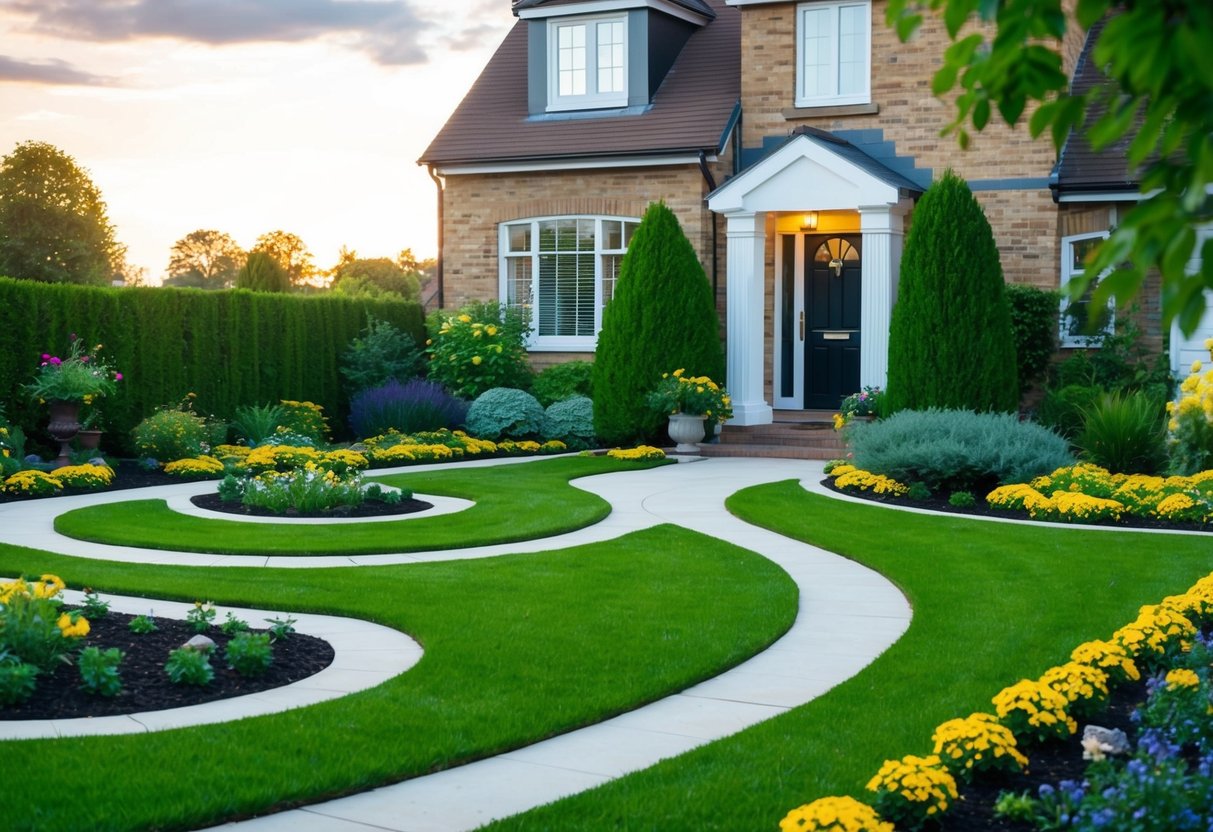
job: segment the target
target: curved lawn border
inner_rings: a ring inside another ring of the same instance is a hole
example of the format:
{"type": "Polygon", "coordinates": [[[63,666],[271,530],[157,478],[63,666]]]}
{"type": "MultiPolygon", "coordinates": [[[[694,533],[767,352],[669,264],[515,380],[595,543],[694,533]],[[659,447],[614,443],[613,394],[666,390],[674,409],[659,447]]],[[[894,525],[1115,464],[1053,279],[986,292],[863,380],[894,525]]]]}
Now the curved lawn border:
{"type": "MultiPolygon", "coordinates": [[[[0,741],[6,740],[143,733],[210,724],[286,711],[366,690],[409,670],[422,658],[422,647],[405,633],[358,619],[294,612],[294,629],[299,633],[323,639],[333,647],[335,654],[332,664],[317,673],[290,684],[250,694],[185,707],[121,715],[67,719],[0,721],[0,741]]],[[[118,595],[100,594],[114,612],[184,620],[194,604],[118,595]]],[[[267,610],[216,606],[219,617],[230,613],[243,620],[258,621],[274,617],[286,617],[286,613],[267,610]]],[[[69,604],[79,604],[84,598],[82,591],[64,591],[63,598],[69,604]]]]}
{"type": "Polygon", "coordinates": [[[59,533],[81,541],[126,547],[224,555],[343,556],[417,552],[490,545],[535,539],[583,528],[603,519],[611,510],[605,500],[568,485],[570,480],[596,474],[652,468],[654,463],[622,461],[603,457],[540,458],[527,464],[430,471],[417,467],[405,473],[375,476],[387,484],[475,501],[475,505],[455,517],[435,517],[360,525],[344,523],[302,527],[285,523],[261,524],[254,530],[240,521],[206,519],[174,513],[163,500],[130,500],[74,509],[56,517],[53,528],[59,533]]]}
{"type": "Polygon", "coordinates": [[[191,502],[191,497],[198,494],[213,493],[213,484],[206,483],[207,487],[190,494],[180,494],[168,497],[164,501],[169,509],[179,514],[205,519],[223,520],[255,524],[312,526],[319,525],[336,525],[417,520],[454,514],[468,509],[475,505],[473,501],[458,498],[414,493],[412,498],[430,503],[432,507],[404,515],[392,515],[365,517],[293,517],[286,520],[280,517],[239,514],[202,508],[191,502]]]}

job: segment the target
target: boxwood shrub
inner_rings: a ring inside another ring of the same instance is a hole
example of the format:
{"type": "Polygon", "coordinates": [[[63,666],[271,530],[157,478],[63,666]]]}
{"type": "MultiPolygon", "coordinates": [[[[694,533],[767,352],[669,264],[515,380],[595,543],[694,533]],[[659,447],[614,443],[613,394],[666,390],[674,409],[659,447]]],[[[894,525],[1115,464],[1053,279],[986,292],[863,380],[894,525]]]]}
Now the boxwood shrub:
{"type": "Polygon", "coordinates": [[[931,409],[917,411],[901,411],[887,419],[867,424],[857,423],[847,429],[855,465],[859,468],[891,477],[903,483],[923,482],[935,493],[963,490],[983,494],[998,484],[1024,482],[1074,462],[1066,441],[1051,430],[1030,422],[1022,422],[1013,414],[931,409]]]}

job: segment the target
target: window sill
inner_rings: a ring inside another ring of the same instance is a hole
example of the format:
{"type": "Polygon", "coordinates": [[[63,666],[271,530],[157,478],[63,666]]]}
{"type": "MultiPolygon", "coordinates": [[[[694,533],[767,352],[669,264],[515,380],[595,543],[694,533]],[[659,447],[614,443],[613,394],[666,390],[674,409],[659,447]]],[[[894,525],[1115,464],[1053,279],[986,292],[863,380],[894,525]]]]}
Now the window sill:
{"type": "Polygon", "coordinates": [[[793,120],[811,118],[825,118],[864,115],[873,115],[879,113],[879,105],[872,103],[868,104],[829,105],[806,107],[794,107],[782,109],[782,114],[786,120],[793,120]]]}
{"type": "Polygon", "coordinates": [[[540,340],[532,340],[524,345],[528,352],[574,352],[593,353],[596,349],[596,338],[557,338],[553,337],[540,340]]]}

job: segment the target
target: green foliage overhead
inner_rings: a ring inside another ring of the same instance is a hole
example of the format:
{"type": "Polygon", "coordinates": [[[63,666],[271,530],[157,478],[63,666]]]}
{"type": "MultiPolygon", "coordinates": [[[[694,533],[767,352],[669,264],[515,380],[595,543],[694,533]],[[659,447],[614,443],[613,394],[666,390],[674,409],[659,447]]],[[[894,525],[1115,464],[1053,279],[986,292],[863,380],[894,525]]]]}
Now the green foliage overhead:
{"type": "Polygon", "coordinates": [[[236,288],[262,292],[288,292],[292,286],[288,272],[269,253],[262,251],[255,251],[250,253],[244,265],[236,276],[236,288]]]}
{"type": "Polygon", "coordinates": [[[0,331],[0,402],[6,403],[6,416],[32,436],[42,431],[47,419],[46,408],[21,394],[21,386],[33,379],[43,354],[66,342],[70,333],[77,333],[85,344],[104,344],[104,356],[124,377],[115,394],[98,403],[108,442],[128,436],[132,427],[159,407],[179,400],[188,392],[195,392],[199,412],[230,417],[240,405],[292,400],[311,401],[323,406],[335,426],[345,424],[346,406],[337,369],[341,354],[366,324],[368,312],[416,338],[423,338],[422,315],[419,305],[348,299],[329,295],[303,296],[230,291],[210,292],[183,289],[86,287],[48,284],[0,278],[0,308],[6,312],[0,331]]]}
{"type": "Polygon", "coordinates": [[[1011,283],[1006,285],[1005,290],[1009,308],[1011,326],[1015,342],[1019,388],[1022,392],[1044,375],[1058,346],[1058,322],[1060,293],[1031,286],[1011,283]]]}
{"type": "Polygon", "coordinates": [[[100,192],[83,169],[70,156],[46,142],[23,142],[0,161],[0,275],[39,281],[107,285],[118,271],[123,259],[124,249],[116,241],[100,192]]]}
{"type": "Polygon", "coordinates": [[[888,400],[889,410],[937,408],[1009,412],[1017,409],[1019,398],[1015,349],[998,252],[989,223],[965,182],[949,170],[919,200],[907,238],[901,264],[900,283],[890,328],[888,400]]]}
{"type": "MultiPolygon", "coordinates": [[[[947,97],[959,85],[954,122],[949,126],[964,147],[970,142],[966,124],[982,131],[996,107],[1005,122],[1016,125],[1036,102],[1028,124],[1033,137],[1048,131],[1059,150],[1071,131],[1081,132],[1096,151],[1129,137],[1128,162],[1139,171],[1139,188],[1144,197],[1120,222],[1084,273],[1092,276],[1122,265],[1097,288],[1091,308],[1098,309],[1111,294],[1123,305],[1139,292],[1148,271],[1156,267],[1163,276],[1163,311],[1165,322],[1178,315],[1181,330],[1191,335],[1205,311],[1203,288],[1213,285],[1213,238],[1200,243],[1197,228],[1213,220],[1213,108],[1208,104],[1213,97],[1213,5],[1205,0],[1080,0],[1074,5],[1053,0],[889,0],[886,18],[907,41],[928,11],[942,16],[952,42],[932,83],[934,94],[947,97]],[[1087,30],[1110,14],[1091,55],[1110,83],[1079,94],[1072,92],[1060,58],[1066,30],[1087,30]],[[975,17],[991,25],[990,38],[965,25],[975,17]],[[1188,275],[1187,264],[1199,254],[1202,268],[1188,275]]],[[[1088,280],[1071,281],[1072,298],[1082,298],[1088,280]]]]}
{"type": "Polygon", "coordinates": [[[406,271],[388,258],[361,258],[342,263],[334,272],[332,288],[334,292],[354,296],[364,295],[383,299],[388,299],[417,301],[420,295],[420,281],[418,273],[406,271]]]}
{"type": "Polygon", "coordinates": [[[646,407],[645,396],[660,382],[662,375],[681,368],[689,375],[705,375],[722,384],[724,373],[724,356],[719,333],[720,325],[708,280],[674,213],[663,203],[651,203],[627,250],[612,300],[604,310],[593,375],[595,430],[606,444],[616,444],[637,438],[658,437],[666,420],[646,407]]]}

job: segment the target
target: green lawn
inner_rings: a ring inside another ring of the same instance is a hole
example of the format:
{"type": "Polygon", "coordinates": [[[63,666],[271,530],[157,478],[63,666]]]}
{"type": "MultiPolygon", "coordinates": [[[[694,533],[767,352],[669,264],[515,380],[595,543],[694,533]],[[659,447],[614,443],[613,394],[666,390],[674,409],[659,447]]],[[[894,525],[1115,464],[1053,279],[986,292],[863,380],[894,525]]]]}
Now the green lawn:
{"type": "Polygon", "coordinates": [[[787,630],[796,614],[797,588],[782,570],[756,555],[684,529],[664,525],[611,541],[561,551],[466,561],[379,567],[303,570],[137,566],[73,558],[0,545],[0,574],[55,572],[73,585],[126,594],[331,613],[363,618],[406,631],[423,643],[426,655],[413,670],[369,691],[284,714],[142,736],[0,742],[6,806],[0,826],[7,830],[76,830],[185,829],[353,792],[505,751],[611,716],[708,678],[752,655],[787,630]]]}
{"type": "Polygon", "coordinates": [[[886,758],[929,752],[932,729],[946,719],[990,708],[989,699],[1004,686],[1066,660],[1072,647],[1090,638],[1103,637],[1134,618],[1138,607],[1183,590],[1213,569],[1213,543],[1208,536],[1170,536],[1025,526],[912,514],[809,495],[793,481],[746,489],[729,500],[729,510],[746,520],[842,554],[877,569],[901,587],[915,608],[908,633],[865,671],[813,702],[736,735],[591,791],[489,826],[495,832],[506,830],[771,830],[790,808],[829,794],[863,795],[863,785],[886,758]]]}
{"type": "Polygon", "coordinates": [[[100,543],[194,552],[269,555],[343,555],[425,551],[477,546],[536,539],[583,528],[606,517],[611,507],[597,496],[568,485],[570,480],[584,476],[654,467],[654,463],[581,456],[539,460],[522,464],[427,471],[423,469],[374,478],[391,485],[409,488],[415,492],[463,498],[474,501],[476,505],[455,515],[375,523],[324,525],[257,524],[253,533],[249,523],[194,517],[170,510],[164,500],[137,500],[93,506],[66,512],[55,520],[56,531],[74,538],[100,543]]]}

